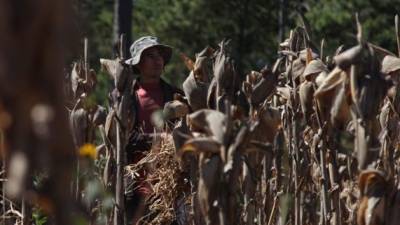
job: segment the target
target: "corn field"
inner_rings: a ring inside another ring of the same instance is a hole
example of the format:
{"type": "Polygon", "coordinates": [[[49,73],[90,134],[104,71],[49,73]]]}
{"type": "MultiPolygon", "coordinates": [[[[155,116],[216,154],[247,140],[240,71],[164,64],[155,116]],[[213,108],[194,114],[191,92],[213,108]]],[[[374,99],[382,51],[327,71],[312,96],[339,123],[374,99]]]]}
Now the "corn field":
{"type": "MultiPolygon", "coordinates": [[[[78,209],[75,217],[86,218],[87,224],[130,224],[229,225],[237,224],[252,225],[346,225],[400,225],[400,194],[399,190],[400,168],[400,35],[397,16],[395,23],[398,46],[397,55],[364,39],[362,24],[357,20],[357,45],[346,49],[339,45],[334,55],[324,56],[324,39],[319,46],[310,41],[311,32],[306,25],[294,28],[287,39],[279,45],[276,63],[259,71],[252,71],[244,75],[238,74],[235,63],[230,54],[229,40],[222,41],[216,48],[206,47],[193,58],[181,53],[182,61],[190,72],[182,86],[185,96],[176,95],[174,101],[167,103],[162,111],[153,115],[156,125],[151,150],[138,163],[126,165],[126,148],[134,122],[135,113],[132,109],[132,69],[122,63],[127,56],[123,55],[124,37],[120,42],[121,52],[116,59],[99,59],[103,69],[114,83],[114,89],[110,90],[108,107],[94,104],[90,97],[96,86],[96,73],[87,63],[87,41],[83,59],[76,62],[66,76],[63,87],[68,100],[65,105],[69,115],[74,147],[79,154],[72,169],[73,181],[63,189],[73,197],[78,209]],[[147,182],[152,191],[136,214],[134,221],[125,221],[124,194],[135,189],[138,175],[144,168],[147,172],[147,182]]],[[[58,205],[51,205],[38,193],[32,197],[13,202],[5,194],[13,189],[7,188],[8,176],[16,180],[11,168],[16,165],[11,159],[8,167],[11,173],[1,172],[2,191],[2,224],[27,224],[26,215],[37,215],[37,207],[50,216],[58,205]]],[[[4,113],[8,110],[0,105],[0,129],[4,124],[4,113]]],[[[41,218],[52,224],[52,216],[35,218],[36,225],[41,218]]],[[[45,172],[35,176],[39,184],[41,176],[47,177],[45,172]]],[[[1,143],[4,150],[5,136],[2,131],[1,143]]]]}

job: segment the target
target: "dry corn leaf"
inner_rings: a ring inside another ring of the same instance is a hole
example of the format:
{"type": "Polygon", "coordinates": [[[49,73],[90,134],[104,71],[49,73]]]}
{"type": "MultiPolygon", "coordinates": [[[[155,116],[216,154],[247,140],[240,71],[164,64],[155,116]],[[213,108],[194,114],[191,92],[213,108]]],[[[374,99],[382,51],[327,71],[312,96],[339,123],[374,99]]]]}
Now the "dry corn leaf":
{"type": "Polygon", "coordinates": [[[119,59],[114,60],[104,59],[100,59],[100,62],[102,66],[113,80],[114,80],[114,84],[117,89],[121,92],[122,92],[125,86],[125,84],[129,75],[129,72],[126,66],[123,65],[119,59]]]}
{"type": "Polygon", "coordinates": [[[194,64],[193,60],[188,57],[188,56],[183,53],[180,53],[180,57],[184,63],[186,67],[189,71],[192,71],[194,68],[194,64]]]}
{"type": "Polygon", "coordinates": [[[248,100],[249,98],[250,100],[253,90],[252,84],[250,82],[244,81],[242,84],[242,91],[248,100]]]}
{"type": "Polygon", "coordinates": [[[207,94],[207,107],[211,109],[216,109],[216,104],[217,104],[216,100],[217,82],[215,78],[213,78],[209,86],[207,94]]]}
{"type": "Polygon", "coordinates": [[[105,133],[108,139],[113,143],[116,143],[113,141],[117,140],[114,138],[116,137],[115,130],[115,121],[114,116],[115,118],[116,114],[115,110],[111,110],[107,115],[105,125],[105,133]]]}
{"type": "Polygon", "coordinates": [[[106,162],[104,166],[103,175],[103,180],[105,187],[111,189],[112,187],[113,189],[112,184],[116,181],[114,180],[116,175],[115,173],[116,169],[116,165],[114,157],[113,158],[112,154],[107,154],[106,157],[106,162]]]}
{"type": "Polygon", "coordinates": [[[306,48],[306,54],[307,52],[306,57],[306,65],[308,65],[312,60],[312,53],[310,48],[306,48]]]}
{"type": "Polygon", "coordinates": [[[359,73],[359,69],[357,65],[351,65],[350,70],[350,92],[353,103],[355,106],[357,112],[359,113],[360,109],[359,96],[358,97],[359,91],[358,79],[359,73]]]}
{"type": "Polygon", "coordinates": [[[198,137],[196,138],[192,138],[185,142],[180,151],[182,154],[186,152],[192,152],[199,153],[203,152],[208,153],[212,153],[219,154],[221,151],[221,143],[209,137],[198,137]]]}
{"type": "Polygon", "coordinates": [[[291,91],[290,87],[277,87],[277,93],[282,97],[287,100],[290,100],[290,91],[291,91]]]}
{"type": "Polygon", "coordinates": [[[86,93],[92,93],[90,92],[94,91],[95,87],[97,83],[97,77],[96,72],[92,69],[90,69],[88,75],[87,80],[85,82],[85,89],[86,93]]]}
{"type": "Polygon", "coordinates": [[[283,42],[278,45],[282,48],[288,48],[290,43],[289,44],[290,40],[289,39],[285,39],[284,42],[283,42]]]}
{"type": "Polygon", "coordinates": [[[88,129],[89,123],[88,118],[88,114],[86,110],[82,108],[80,108],[75,110],[71,111],[70,118],[70,123],[72,131],[74,143],[75,143],[75,146],[82,146],[86,141],[88,137],[88,129]]]}
{"type": "Polygon", "coordinates": [[[318,58],[320,56],[315,52],[313,52],[310,48],[310,53],[307,52],[307,49],[304,49],[299,52],[299,57],[303,62],[307,62],[307,54],[309,58],[309,59],[313,60],[318,58]]]}
{"type": "Polygon", "coordinates": [[[388,124],[390,109],[390,102],[388,101],[386,101],[384,105],[381,107],[381,111],[379,115],[379,119],[380,125],[382,129],[386,128],[388,124]]]}
{"type": "Polygon", "coordinates": [[[261,72],[255,71],[251,71],[250,73],[246,75],[246,81],[251,84],[254,85],[260,81],[262,79],[263,75],[261,72]]]}
{"type": "Polygon", "coordinates": [[[185,122],[186,120],[182,119],[184,120],[180,120],[175,126],[172,132],[172,136],[174,143],[175,150],[177,151],[180,149],[181,149],[185,142],[191,138],[192,138],[192,134],[191,134],[186,122],[185,122]]]}

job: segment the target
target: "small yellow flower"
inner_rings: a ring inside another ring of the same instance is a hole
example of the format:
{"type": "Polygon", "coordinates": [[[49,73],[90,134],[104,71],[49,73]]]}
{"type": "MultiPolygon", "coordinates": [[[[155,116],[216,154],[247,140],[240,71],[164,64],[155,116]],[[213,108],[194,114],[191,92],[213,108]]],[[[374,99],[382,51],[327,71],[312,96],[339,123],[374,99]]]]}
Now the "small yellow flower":
{"type": "Polygon", "coordinates": [[[79,148],[79,155],[82,157],[88,157],[94,159],[96,159],[97,154],[96,149],[96,147],[92,144],[87,144],[89,143],[85,144],[79,148]]]}

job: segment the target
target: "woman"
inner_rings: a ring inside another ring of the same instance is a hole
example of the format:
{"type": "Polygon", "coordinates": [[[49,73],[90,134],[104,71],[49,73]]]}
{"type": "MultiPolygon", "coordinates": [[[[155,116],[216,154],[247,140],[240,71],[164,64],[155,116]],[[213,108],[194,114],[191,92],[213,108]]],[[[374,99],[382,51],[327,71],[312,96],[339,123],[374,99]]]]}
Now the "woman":
{"type": "MultiPolygon", "coordinates": [[[[133,103],[135,118],[135,127],[130,133],[129,141],[126,148],[127,156],[127,163],[130,164],[138,162],[144,156],[144,152],[151,148],[151,134],[154,133],[154,125],[152,122],[152,114],[158,110],[161,110],[166,102],[172,101],[175,94],[179,94],[183,95],[182,91],[166,83],[161,77],[164,71],[164,67],[170,60],[172,53],[172,48],[166,45],[160,44],[156,37],[148,36],[140,38],[134,42],[130,48],[131,58],[125,61],[126,64],[132,66],[134,73],[138,75],[133,84],[133,103]]],[[[139,185],[132,190],[126,190],[126,200],[125,204],[127,220],[130,223],[146,195],[152,192],[145,181],[145,171],[142,171],[139,180],[139,185]]]]}

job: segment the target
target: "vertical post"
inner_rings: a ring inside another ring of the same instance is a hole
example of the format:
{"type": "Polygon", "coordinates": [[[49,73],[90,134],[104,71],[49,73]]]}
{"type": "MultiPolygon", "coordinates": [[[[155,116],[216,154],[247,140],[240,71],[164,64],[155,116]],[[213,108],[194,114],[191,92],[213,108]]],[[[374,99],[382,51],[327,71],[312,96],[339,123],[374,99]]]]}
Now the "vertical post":
{"type": "Polygon", "coordinates": [[[84,40],[84,63],[85,77],[86,82],[88,79],[88,72],[89,68],[88,61],[88,38],[85,37],[84,40]]]}
{"type": "Polygon", "coordinates": [[[399,25],[399,19],[397,14],[396,13],[395,20],[395,25],[396,37],[397,43],[398,53],[399,58],[400,56],[400,40],[399,25]]]}
{"type": "Polygon", "coordinates": [[[126,57],[127,52],[126,51],[126,36],[128,35],[124,34],[122,34],[120,35],[119,48],[120,46],[119,51],[119,55],[121,59],[125,59],[126,57]]]}
{"type": "MultiPolygon", "coordinates": [[[[131,33],[132,25],[132,19],[133,1],[131,0],[118,0],[114,1],[114,18],[113,31],[114,35],[113,40],[114,47],[119,41],[119,39],[121,34],[125,34],[126,36],[125,38],[127,43],[130,44],[131,42],[132,37],[131,33]]],[[[123,50],[124,54],[124,55],[128,52],[127,45],[125,45],[123,50]]],[[[117,52],[120,49],[116,49],[117,52]]]]}
{"type": "MultiPolygon", "coordinates": [[[[123,179],[124,173],[125,157],[124,144],[126,140],[122,138],[125,137],[121,128],[120,120],[115,119],[116,125],[116,161],[117,166],[116,185],[115,194],[116,204],[114,212],[114,225],[121,225],[125,224],[125,217],[124,196],[124,191],[125,193],[123,179]]],[[[125,35],[122,34],[120,38],[119,44],[120,48],[120,59],[125,57],[124,49],[125,43],[125,35]]],[[[122,100],[118,103],[118,107],[122,106],[121,105],[122,100]]],[[[116,115],[120,118],[121,118],[121,115],[116,115]]]]}
{"type": "Polygon", "coordinates": [[[278,42],[282,42],[284,38],[285,28],[285,17],[284,19],[285,12],[286,0],[279,0],[279,8],[278,25],[279,28],[278,33],[278,42]]]}

